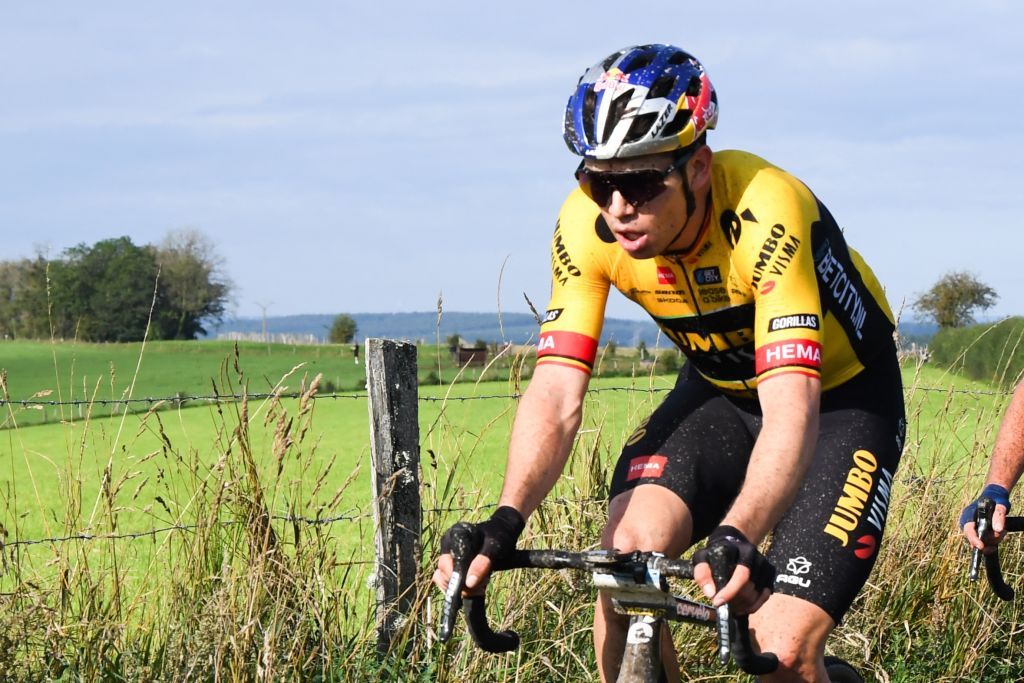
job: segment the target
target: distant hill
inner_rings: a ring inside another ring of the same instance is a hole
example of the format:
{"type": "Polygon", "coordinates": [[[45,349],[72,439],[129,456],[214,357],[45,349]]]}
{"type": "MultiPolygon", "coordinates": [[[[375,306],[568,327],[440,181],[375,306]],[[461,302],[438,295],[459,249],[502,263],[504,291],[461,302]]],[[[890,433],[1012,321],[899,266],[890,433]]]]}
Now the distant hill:
{"type": "MultiPolygon", "coordinates": [[[[358,313],[349,315],[356,321],[359,342],[368,337],[376,337],[431,342],[439,340],[443,343],[451,334],[458,334],[468,343],[480,340],[490,343],[507,341],[518,344],[536,341],[539,327],[532,315],[519,313],[505,313],[500,317],[495,313],[445,312],[439,320],[436,312],[411,312],[407,313],[358,313]]],[[[266,319],[266,334],[312,338],[319,341],[325,340],[335,316],[327,313],[270,317],[266,319]]],[[[659,340],[658,330],[653,321],[609,318],[605,322],[601,343],[612,341],[623,346],[636,346],[642,339],[648,347],[669,345],[663,337],[659,340]]],[[[215,338],[233,333],[250,334],[263,334],[263,322],[262,318],[235,318],[211,329],[209,337],[215,338]]],[[[926,343],[938,329],[933,323],[909,321],[901,321],[900,332],[905,341],[915,341],[920,344],[926,343]]]]}
{"type": "MultiPolygon", "coordinates": [[[[507,341],[518,344],[536,341],[539,327],[532,314],[506,313],[499,316],[495,313],[444,312],[439,322],[437,312],[411,312],[407,313],[360,313],[350,314],[357,324],[357,335],[359,342],[368,337],[377,337],[434,342],[439,339],[443,343],[451,334],[458,334],[469,343],[481,340],[490,343],[507,341]]],[[[268,335],[311,336],[321,341],[325,339],[335,316],[327,314],[311,314],[273,317],[266,318],[266,331],[268,335]]],[[[653,321],[608,318],[605,323],[601,343],[613,340],[617,345],[634,346],[641,340],[653,348],[658,336],[658,330],[653,321]]],[[[232,333],[263,334],[263,320],[259,318],[235,318],[210,329],[209,337],[214,338],[232,333]]],[[[666,343],[663,337],[660,344],[664,347],[666,343]]]]}

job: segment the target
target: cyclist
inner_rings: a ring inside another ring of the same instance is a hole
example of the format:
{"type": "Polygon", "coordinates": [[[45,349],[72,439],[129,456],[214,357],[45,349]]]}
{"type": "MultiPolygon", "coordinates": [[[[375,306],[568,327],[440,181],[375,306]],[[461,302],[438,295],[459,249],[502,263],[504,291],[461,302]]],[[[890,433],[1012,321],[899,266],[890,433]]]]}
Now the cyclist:
{"type": "MultiPolygon", "coordinates": [[[[1005,518],[1010,509],[1009,495],[1024,470],[1024,382],[1017,385],[999,429],[983,490],[979,498],[988,497],[996,503],[992,518],[992,537],[986,540],[996,547],[1005,535],[1005,518]]],[[[979,538],[975,527],[974,516],[977,505],[977,500],[965,508],[960,517],[960,526],[967,541],[975,548],[984,549],[986,544],[979,538]]]]}
{"type": "MultiPolygon", "coordinates": [[[[766,680],[827,680],[822,660],[826,639],[865,582],[876,557],[888,509],[889,488],[901,454],[905,424],[901,382],[893,339],[893,317],[879,284],[822,203],[796,178],[750,153],[709,149],[705,133],[718,123],[718,98],[702,65],[685,51],[670,45],[644,45],[618,50],[582,74],[565,111],[564,136],[570,149],[583,158],[575,174],[579,184],[562,206],[552,242],[552,294],[539,339],[537,367],[517,409],[499,508],[479,526],[484,544],[467,572],[468,589],[482,591],[492,560],[512,550],[530,515],[554,485],[571,451],[600,337],[606,299],[611,285],[644,308],[688,358],[671,393],[626,442],[613,474],[604,548],[653,550],[677,557],[697,542],[728,545],[740,561],[727,585],[714,587],[706,561],[696,567],[695,578],[715,605],[727,602],[740,614],[749,613],[758,648],[779,654],[781,668],[766,680]],[[765,558],[756,547],[771,531],[773,540],[765,558]]],[[[626,636],[626,621],[601,597],[595,611],[594,638],[602,680],[614,680],[626,636]]],[[[452,562],[444,541],[434,582],[446,588],[452,562]]],[[[679,672],[667,633],[663,633],[665,668],[674,679],[679,672]]]]}

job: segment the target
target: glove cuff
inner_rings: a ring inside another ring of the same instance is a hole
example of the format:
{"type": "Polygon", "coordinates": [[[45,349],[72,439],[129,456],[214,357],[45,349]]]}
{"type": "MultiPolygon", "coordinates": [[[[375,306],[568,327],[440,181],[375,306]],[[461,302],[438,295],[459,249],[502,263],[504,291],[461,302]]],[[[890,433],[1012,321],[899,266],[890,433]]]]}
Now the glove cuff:
{"type": "Polygon", "coordinates": [[[732,526],[726,525],[720,525],[712,531],[708,538],[708,544],[714,541],[721,540],[727,540],[740,541],[744,543],[749,543],[749,541],[742,532],[732,526]]]}
{"type": "Polygon", "coordinates": [[[1007,508],[1007,512],[1010,512],[1009,491],[1001,485],[995,484],[989,484],[984,487],[980,497],[988,497],[998,504],[1002,504],[1007,508]]]}
{"type": "Polygon", "coordinates": [[[516,541],[525,529],[526,521],[519,511],[510,506],[500,506],[492,515],[491,520],[501,523],[511,531],[516,541]]]}

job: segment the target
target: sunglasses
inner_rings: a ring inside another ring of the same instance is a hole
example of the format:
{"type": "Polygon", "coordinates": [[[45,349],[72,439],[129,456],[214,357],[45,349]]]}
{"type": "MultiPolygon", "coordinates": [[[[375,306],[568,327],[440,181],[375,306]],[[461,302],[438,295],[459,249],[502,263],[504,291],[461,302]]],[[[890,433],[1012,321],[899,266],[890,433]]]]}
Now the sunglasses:
{"type": "Polygon", "coordinates": [[[651,169],[623,172],[599,172],[585,168],[585,160],[581,162],[574,175],[584,193],[600,207],[606,207],[610,204],[613,192],[618,191],[625,201],[636,208],[650,201],[662,193],[667,188],[665,181],[670,174],[683,167],[692,155],[692,152],[675,158],[666,170],[651,169]]]}

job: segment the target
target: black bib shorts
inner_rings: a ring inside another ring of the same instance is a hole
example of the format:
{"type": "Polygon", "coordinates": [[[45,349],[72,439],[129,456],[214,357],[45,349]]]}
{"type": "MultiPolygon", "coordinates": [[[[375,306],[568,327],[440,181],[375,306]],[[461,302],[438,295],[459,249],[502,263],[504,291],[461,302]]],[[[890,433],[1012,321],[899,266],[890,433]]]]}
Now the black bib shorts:
{"type": "MultiPolygon", "coordinates": [[[[804,599],[822,608],[838,624],[871,573],[883,535],[893,479],[901,455],[905,436],[905,411],[900,370],[894,351],[887,351],[851,380],[822,394],[818,439],[813,459],[792,505],[774,529],[766,556],[778,570],[774,591],[804,599]]],[[[693,544],[704,538],[720,523],[742,486],[747,464],[763,420],[758,401],[724,396],[688,365],[665,400],[628,440],[614,471],[610,494],[612,498],[641,484],[660,485],[674,492],[688,505],[694,520],[693,544]]]]}

